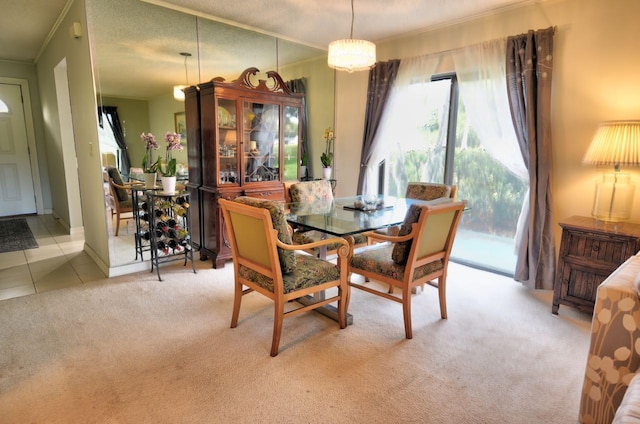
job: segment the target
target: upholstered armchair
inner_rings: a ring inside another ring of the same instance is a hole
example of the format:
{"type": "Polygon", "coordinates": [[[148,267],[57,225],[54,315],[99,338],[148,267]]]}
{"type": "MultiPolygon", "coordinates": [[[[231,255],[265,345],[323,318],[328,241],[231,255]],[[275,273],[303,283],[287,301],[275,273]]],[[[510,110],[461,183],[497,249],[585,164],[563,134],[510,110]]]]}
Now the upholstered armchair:
{"type": "Polygon", "coordinates": [[[462,201],[452,202],[436,202],[430,205],[412,205],[408,211],[397,237],[377,233],[373,231],[364,234],[378,241],[385,241],[390,243],[377,243],[354,251],[349,262],[349,273],[361,275],[371,280],[376,280],[400,289],[400,296],[378,289],[369,284],[354,283],[350,277],[350,286],[364,291],[402,304],[406,339],[412,339],[411,308],[411,290],[426,283],[438,288],[441,319],[447,319],[446,294],[446,283],[448,264],[459,221],[466,203],[462,201]]]}
{"type": "MultiPolygon", "coordinates": [[[[303,204],[310,212],[316,209],[320,212],[324,209],[331,206],[334,199],[331,185],[328,180],[318,180],[314,181],[298,182],[290,185],[288,195],[293,203],[303,204]]],[[[307,230],[299,228],[294,231],[292,238],[295,244],[306,244],[315,242],[327,238],[327,235],[317,230],[307,230]]],[[[353,236],[356,246],[367,245],[367,238],[360,233],[353,236]]],[[[327,246],[327,254],[334,254],[340,244],[332,244],[327,246]]],[[[321,253],[317,247],[308,252],[317,256],[321,253]]]]}
{"type": "Polygon", "coordinates": [[[128,217],[123,217],[122,215],[133,212],[133,207],[131,193],[132,186],[141,186],[144,184],[126,183],[124,182],[118,169],[109,165],[106,169],[109,180],[109,184],[111,192],[112,202],[112,217],[115,213],[116,219],[115,237],[119,234],[120,221],[126,219],[131,219],[128,217]]]}
{"type": "Polygon", "coordinates": [[[279,202],[248,197],[239,197],[232,201],[219,199],[231,247],[234,266],[235,292],[231,328],[237,327],[242,297],[250,293],[256,292],[274,301],[274,325],[270,356],[278,355],[283,319],[336,302],[340,329],[346,327],[347,270],[349,247],[348,242],[340,238],[330,238],[305,245],[293,245],[285,218],[284,206],[279,202]],[[308,254],[295,252],[296,250],[317,248],[327,244],[338,244],[337,265],[308,254]],[[312,295],[315,302],[293,309],[291,301],[312,295]],[[337,289],[337,294],[326,298],[325,291],[329,289],[337,289]]]}
{"type": "MultiPolygon", "coordinates": [[[[447,198],[451,199],[455,199],[457,192],[457,187],[454,185],[448,185],[439,183],[423,182],[409,182],[405,194],[406,198],[419,200],[430,201],[438,199],[443,199],[447,198]]],[[[388,235],[397,235],[400,228],[398,225],[384,230],[379,230],[378,233],[385,233],[388,235]]]]}

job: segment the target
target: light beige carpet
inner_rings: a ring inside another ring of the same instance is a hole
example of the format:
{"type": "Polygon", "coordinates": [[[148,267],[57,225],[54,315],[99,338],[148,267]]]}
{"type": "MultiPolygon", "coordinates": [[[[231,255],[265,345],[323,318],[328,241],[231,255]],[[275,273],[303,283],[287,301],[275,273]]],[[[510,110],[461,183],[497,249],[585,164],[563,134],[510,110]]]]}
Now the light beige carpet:
{"type": "Polygon", "coordinates": [[[257,294],[246,296],[237,329],[229,329],[232,301],[232,264],[221,270],[210,269],[210,262],[198,262],[198,275],[174,263],[163,269],[163,283],[147,272],[35,295],[0,301],[0,423],[575,423],[587,352],[590,317],[562,306],[559,317],[551,315],[550,292],[531,292],[509,279],[451,264],[448,295],[449,320],[440,320],[436,290],[429,287],[413,299],[413,340],[405,340],[400,305],[354,289],[350,308],[355,324],[341,331],[335,322],[314,313],[285,320],[280,353],[275,359],[269,356],[272,327],[272,304],[257,294]]]}

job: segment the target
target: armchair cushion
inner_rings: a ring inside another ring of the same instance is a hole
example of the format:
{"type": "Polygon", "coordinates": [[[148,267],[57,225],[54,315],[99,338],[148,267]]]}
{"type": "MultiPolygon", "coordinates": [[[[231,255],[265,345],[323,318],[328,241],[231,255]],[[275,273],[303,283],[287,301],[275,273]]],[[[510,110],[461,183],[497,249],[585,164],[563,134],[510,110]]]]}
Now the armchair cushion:
{"type": "MultiPolygon", "coordinates": [[[[405,216],[404,220],[397,235],[402,236],[409,234],[412,229],[412,224],[417,223],[419,219],[422,207],[418,205],[411,205],[405,216]]],[[[391,257],[396,264],[403,265],[407,262],[411,246],[412,240],[407,240],[409,241],[395,243],[391,257]]]]}
{"type": "MultiPolygon", "coordinates": [[[[295,271],[283,275],[284,294],[310,287],[316,286],[323,283],[335,280],[340,278],[339,270],[337,266],[331,263],[306,254],[295,254],[296,266],[295,271]]],[[[259,273],[244,266],[240,266],[238,273],[241,277],[254,282],[268,291],[273,292],[273,280],[259,273]]]]}
{"type": "MultiPolygon", "coordinates": [[[[110,166],[107,169],[108,174],[115,184],[121,186],[125,185],[117,168],[110,166]]],[[[129,197],[127,190],[117,187],[115,187],[116,191],[117,199],[120,202],[127,200],[129,197]]]]}
{"type": "MultiPolygon", "coordinates": [[[[292,243],[291,235],[288,230],[288,226],[285,217],[284,205],[280,202],[269,200],[264,200],[256,198],[244,196],[240,196],[233,201],[255,207],[263,208],[268,210],[270,214],[274,229],[278,230],[278,239],[283,243],[291,245],[292,243]]],[[[296,256],[293,251],[288,251],[278,247],[278,252],[282,273],[285,274],[293,272],[296,267],[296,256]]]]}
{"type": "MultiPolygon", "coordinates": [[[[349,265],[359,269],[365,269],[380,275],[384,275],[399,281],[403,281],[406,265],[398,265],[392,258],[392,250],[395,249],[393,245],[386,243],[381,243],[362,248],[357,250],[357,254],[353,256],[349,265]]],[[[439,270],[443,269],[444,266],[442,261],[438,260],[417,268],[414,270],[413,281],[439,270]]]]}
{"type": "MultiPolygon", "coordinates": [[[[305,244],[314,242],[319,241],[325,238],[334,237],[315,230],[301,231],[300,230],[293,233],[292,239],[295,244],[305,244]]],[[[367,239],[365,235],[359,234],[353,235],[355,245],[363,245],[367,243],[367,239]]],[[[341,243],[333,243],[326,246],[327,251],[331,251],[335,250],[340,247],[341,243]]]]}

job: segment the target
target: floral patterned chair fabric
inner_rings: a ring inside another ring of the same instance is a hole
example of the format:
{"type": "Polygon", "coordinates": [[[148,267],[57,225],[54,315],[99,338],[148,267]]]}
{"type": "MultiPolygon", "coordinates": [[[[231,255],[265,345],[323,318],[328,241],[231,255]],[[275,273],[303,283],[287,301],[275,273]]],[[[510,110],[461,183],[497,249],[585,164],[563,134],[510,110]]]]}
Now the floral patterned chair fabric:
{"type": "MultiPolygon", "coordinates": [[[[432,201],[438,199],[455,199],[457,192],[457,187],[454,185],[449,185],[437,183],[423,182],[409,182],[406,190],[405,197],[409,199],[414,199],[428,201],[432,201]]],[[[400,226],[396,226],[377,231],[380,233],[391,235],[400,235],[400,226]]],[[[406,234],[411,230],[410,229],[404,234],[406,234]]]]}
{"type": "Polygon", "coordinates": [[[407,186],[405,197],[407,198],[425,200],[432,200],[440,198],[455,198],[456,187],[444,184],[420,182],[409,182],[407,186]]]}
{"type": "Polygon", "coordinates": [[[364,234],[378,241],[387,241],[392,243],[377,243],[354,251],[349,262],[349,273],[359,274],[368,279],[380,281],[391,286],[402,289],[399,297],[375,289],[370,286],[349,281],[349,285],[367,292],[402,304],[406,339],[412,339],[411,310],[411,290],[426,283],[438,287],[441,318],[447,319],[446,300],[446,278],[449,259],[461,214],[467,202],[459,201],[416,206],[415,210],[419,211],[417,222],[412,225],[410,233],[399,237],[380,234],[373,231],[364,234]],[[410,241],[411,242],[405,264],[398,264],[393,257],[394,243],[410,241]],[[436,278],[438,283],[431,283],[436,278]]]}
{"type": "Polygon", "coordinates": [[[345,328],[346,320],[348,289],[348,270],[347,266],[349,247],[347,240],[332,238],[307,245],[296,246],[285,243],[279,239],[272,220],[273,213],[276,209],[276,216],[282,215],[282,204],[275,202],[279,207],[265,207],[264,200],[254,204],[250,200],[230,201],[220,198],[219,203],[222,210],[225,225],[230,243],[234,266],[234,298],[231,329],[237,326],[243,296],[256,292],[274,301],[274,324],[270,356],[278,355],[283,319],[332,303],[337,303],[338,317],[340,328],[345,328]],[[295,254],[296,250],[318,247],[329,243],[340,243],[336,264],[305,254],[295,254]],[[295,255],[296,266],[288,273],[283,273],[278,248],[295,255]],[[289,302],[315,293],[320,300],[309,305],[291,309],[294,304],[289,302]],[[325,291],[331,288],[337,288],[337,294],[330,297],[324,297],[325,291]]]}
{"type": "MultiPolygon", "coordinates": [[[[322,209],[330,206],[333,201],[333,195],[331,185],[328,180],[318,180],[314,181],[297,182],[288,186],[289,194],[291,202],[304,204],[310,213],[322,213],[322,209]]],[[[295,230],[292,237],[294,244],[306,244],[321,240],[328,237],[326,234],[316,230],[305,230],[300,228],[295,230]]],[[[367,245],[367,238],[361,234],[355,234],[354,238],[356,246],[367,245]]],[[[329,254],[333,254],[340,244],[329,244],[326,249],[329,254]]],[[[319,248],[309,251],[309,253],[319,256],[319,248]]]]}
{"type": "MultiPolygon", "coordinates": [[[[293,243],[285,217],[284,207],[281,203],[270,200],[266,200],[245,196],[241,196],[234,199],[235,202],[266,209],[269,211],[273,225],[273,228],[277,230],[278,238],[281,242],[291,245],[293,243]]],[[[286,274],[294,271],[296,267],[296,258],[293,251],[288,251],[278,247],[278,253],[282,272],[286,274]]]]}
{"type": "Polygon", "coordinates": [[[308,204],[317,203],[331,203],[333,200],[333,195],[331,185],[328,180],[318,180],[316,181],[309,181],[292,184],[289,189],[290,191],[291,201],[295,203],[304,203],[308,204]]]}
{"type": "MultiPolygon", "coordinates": [[[[581,398],[579,417],[580,422],[585,424],[598,423],[611,423],[630,383],[640,368],[640,304],[638,283],[640,279],[640,254],[630,258],[608,277],[598,288],[591,329],[591,340],[581,398]]],[[[635,390],[640,390],[640,385],[636,384],[635,390]]],[[[623,422],[638,422],[636,421],[619,421],[623,422]]]]}

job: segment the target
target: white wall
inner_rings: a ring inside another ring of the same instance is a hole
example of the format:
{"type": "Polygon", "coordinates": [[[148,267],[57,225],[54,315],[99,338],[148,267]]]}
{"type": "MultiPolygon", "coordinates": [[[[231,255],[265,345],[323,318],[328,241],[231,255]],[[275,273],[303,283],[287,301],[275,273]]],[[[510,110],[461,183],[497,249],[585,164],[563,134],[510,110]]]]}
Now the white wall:
{"type": "MultiPolygon", "coordinates": [[[[184,112],[184,102],[179,101],[174,99],[172,92],[165,96],[154,98],[149,101],[149,123],[150,127],[149,131],[153,133],[160,147],[158,151],[164,163],[166,148],[166,143],[163,136],[169,131],[171,132],[175,131],[175,113],[180,112],[184,112]]],[[[173,156],[178,163],[182,163],[186,166],[188,161],[186,145],[182,151],[174,151],[173,156]]]]}
{"type": "MultiPolygon", "coordinates": [[[[552,177],[554,204],[553,210],[555,222],[573,215],[590,216],[596,180],[601,177],[601,170],[581,164],[581,160],[600,121],[622,119],[640,119],[640,54],[640,40],[635,20],[640,14],[640,0],[550,0],[542,2],[536,2],[479,19],[440,29],[377,43],[379,62],[443,51],[551,26],[558,26],[554,41],[554,59],[552,105],[553,169],[552,177]]],[[[336,132],[338,139],[362,140],[367,82],[367,72],[350,74],[340,72],[336,79],[336,132]]],[[[338,185],[337,195],[355,194],[359,169],[352,164],[360,162],[359,146],[361,142],[356,143],[358,153],[349,142],[336,144],[338,185]]],[[[636,190],[631,222],[640,222],[640,190],[636,190]]],[[[640,181],[640,172],[632,170],[632,177],[637,185],[640,181]]],[[[557,226],[556,246],[559,247],[560,231],[557,226]]]]}
{"type": "Polygon", "coordinates": [[[80,188],[81,204],[71,204],[69,208],[81,208],[86,250],[107,273],[109,261],[106,218],[102,185],[102,174],[97,129],[97,107],[88,40],[84,0],[75,0],[71,6],[36,64],[42,104],[47,160],[51,190],[53,211],[73,229],[77,223],[71,223],[68,209],[69,201],[65,179],[65,171],[62,158],[62,141],[59,123],[54,69],[62,60],[66,58],[73,128],[78,167],[77,171],[80,188]],[[81,22],[84,35],[77,39],[70,36],[69,29],[73,22],[81,22]]]}

